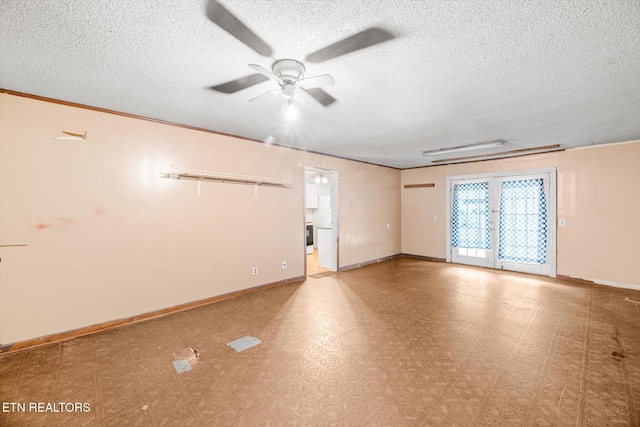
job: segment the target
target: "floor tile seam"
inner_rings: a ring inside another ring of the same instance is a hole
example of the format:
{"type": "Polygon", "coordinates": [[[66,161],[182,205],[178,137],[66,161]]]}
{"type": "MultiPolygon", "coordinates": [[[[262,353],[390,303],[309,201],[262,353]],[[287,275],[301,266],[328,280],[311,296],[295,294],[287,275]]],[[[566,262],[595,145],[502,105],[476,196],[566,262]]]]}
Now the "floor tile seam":
{"type": "MultiPolygon", "coordinates": [[[[534,396],[530,404],[531,409],[524,422],[525,425],[529,424],[534,413],[535,408],[539,402],[542,395],[542,390],[538,389],[545,383],[542,381],[547,375],[550,368],[550,363],[553,359],[553,355],[559,338],[559,332],[566,318],[566,311],[569,301],[568,297],[564,296],[561,312],[562,315],[561,320],[556,323],[553,335],[552,343],[549,348],[542,371],[539,375],[536,389],[534,393],[534,396]]],[[[558,408],[554,408],[554,419],[558,408]]]]}
{"type": "Polygon", "coordinates": [[[241,417],[245,417],[251,424],[249,425],[256,425],[256,421],[250,414],[246,407],[239,405],[234,404],[221,411],[208,416],[204,416],[200,411],[197,406],[193,405],[194,408],[197,413],[202,421],[201,422],[203,426],[207,426],[211,425],[212,421],[221,417],[228,413],[235,411],[241,413],[241,417]]]}
{"type": "MultiPolygon", "coordinates": [[[[480,315],[482,315],[488,312],[491,312],[497,306],[499,306],[505,304],[505,300],[501,298],[498,298],[491,304],[483,310],[481,311],[480,315]]],[[[513,311],[514,307],[510,304],[508,304],[510,307],[510,313],[513,311]]]]}
{"type": "MultiPolygon", "coordinates": [[[[441,403],[441,402],[447,394],[447,392],[455,386],[459,382],[462,377],[462,372],[463,366],[460,371],[454,376],[452,378],[449,383],[442,392],[441,396],[432,402],[431,408],[436,411],[441,415],[444,415],[437,411],[436,406],[441,403]]],[[[483,401],[487,399],[489,395],[488,392],[483,401]]],[[[474,416],[472,421],[475,419],[480,410],[479,408],[477,415],[474,416]]],[[[484,405],[481,403],[481,407],[484,405]]],[[[448,419],[450,417],[445,417],[448,419]]],[[[454,422],[458,423],[457,421],[454,422]]]]}
{"type": "MultiPolygon", "coordinates": [[[[489,388],[487,394],[484,399],[483,399],[477,412],[474,416],[471,421],[471,426],[475,423],[481,415],[487,406],[490,399],[493,395],[497,386],[499,380],[503,371],[508,364],[515,356],[515,349],[507,358],[498,371],[489,388]]],[[[523,333],[519,341],[520,342],[533,321],[533,319],[531,319],[526,329],[523,333]]],[[[513,349],[517,348],[517,344],[513,349]]],[[[530,410],[530,408],[527,409],[530,410]]]]}
{"type": "MultiPolygon", "coordinates": [[[[489,414],[495,418],[502,422],[508,426],[515,427],[521,427],[521,425],[514,424],[513,422],[509,421],[502,417],[493,413],[489,414]]],[[[478,415],[470,425],[473,426],[478,419],[484,412],[484,407],[478,414],[478,415]]],[[[527,413],[525,416],[523,421],[526,420],[526,419],[531,411],[530,409],[527,409],[527,413]]]]}
{"type": "MultiPolygon", "coordinates": [[[[97,409],[99,413],[97,419],[100,420],[104,417],[104,412],[103,397],[103,393],[102,389],[97,381],[97,371],[94,374],[95,383],[94,381],[93,388],[96,395],[95,400],[98,402],[97,409]]],[[[94,408],[93,402],[87,402],[91,404],[91,412],[94,408]]]]}
{"type": "MultiPolygon", "coordinates": [[[[165,393],[171,390],[179,390],[186,399],[189,404],[193,404],[193,398],[189,389],[189,385],[194,383],[194,380],[186,380],[180,377],[180,374],[173,370],[171,372],[171,376],[174,380],[174,386],[164,390],[160,393],[165,393]]],[[[206,375],[214,378],[214,383],[223,388],[225,392],[225,396],[232,396],[232,394],[226,387],[224,381],[213,371],[206,375]]],[[[145,398],[145,404],[150,406],[150,400],[146,390],[140,382],[145,398]]],[[[203,420],[202,415],[197,407],[194,404],[193,407],[200,418],[201,423],[203,420]]]]}
{"type": "MultiPolygon", "coordinates": [[[[133,355],[130,349],[128,341],[125,339],[123,341],[126,345],[125,351],[125,355],[134,371],[136,374],[136,378],[140,387],[141,385],[140,380],[137,375],[138,371],[135,369],[136,365],[134,360],[133,355]]],[[[100,371],[101,365],[100,361],[96,353],[96,357],[98,364],[97,371],[96,371],[98,379],[98,385],[101,387],[104,382],[100,371]]],[[[127,375],[125,374],[119,377],[115,377],[110,380],[105,382],[109,382],[127,375]]],[[[110,356],[121,355],[123,352],[119,351],[110,356]]]]}
{"type": "Polygon", "coordinates": [[[306,380],[296,373],[292,373],[295,377],[309,387],[310,390],[318,391],[314,388],[325,380],[324,379],[328,378],[329,376],[333,375],[333,373],[329,371],[322,366],[319,366],[320,369],[327,373],[328,374],[314,384],[311,383],[306,380]]]}
{"type": "MultiPolygon", "coordinates": [[[[135,377],[136,382],[139,388],[142,393],[142,401],[143,405],[149,405],[149,399],[143,386],[141,382],[138,370],[134,369],[133,373],[135,377]]],[[[107,416],[104,406],[102,404],[102,413],[99,419],[100,421],[104,421],[110,418],[114,418],[122,413],[124,413],[135,407],[133,406],[129,407],[117,414],[107,416]]],[[[97,388],[100,394],[100,402],[103,403],[104,402],[103,389],[101,381],[99,369],[96,373],[98,378],[97,388]]],[[[127,376],[129,374],[126,374],[119,377],[113,378],[107,382],[111,382],[120,378],[127,376]]]]}
{"type": "MultiPolygon", "coordinates": [[[[535,310],[535,314],[529,320],[525,329],[522,333],[515,347],[514,348],[514,352],[519,346],[527,332],[531,329],[531,325],[533,324],[535,319],[539,312],[540,307],[543,305],[544,301],[548,296],[548,293],[545,293],[542,300],[538,305],[535,310]]],[[[525,295],[523,295],[518,299],[518,303],[525,299],[525,295]]],[[[515,311],[516,305],[509,312],[509,314],[515,311]]],[[[488,336],[493,336],[497,330],[496,326],[496,331],[492,331],[492,333],[488,336]]],[[[502,325],[507,319],[501,323],[502,325]]]]}
{"type": "MultiPolygon", "coordinates": [[[[250,412],[245,409],[247,408],[238,408],[238,411],[242,412],[248,419],[251,423],[251,425],[255,425],[255,426],[259,425],[260,422],[265,421],[263,420],[258,418],[256,414],[255,413],[253,417],[250,412]]],[[[234,409],[230,408],[216,415],[216,418],[234,409]]],[[[289,404],[283,403],[286,408],[289,409],[288,405],[289,404]]]]}
{"type": "MultiPolygon", "coordinates": [[[[98,416],[98,421],[103,422],[110,420],[123,415],[124,414],[136,408],[136,404],[132,406],[126,407],[125,409],[116,413],[112,414],[107,414],[105,409],[103,406],[102,410],[102,413],[98,416]]],[[[144,402],[140,402],[136,401],[135,403],[138,404],[138,403],[147,404],[144,402]]],[[[152,419],[150,415],[146,413],[146,416],[152,419]]],[[[140,409],[142,408],[141,406],[140,409]]]]}
{"type": "Polygon", "coordinates": [[[586,401],[586,396],[588,384],[587,377],[589,369],[590,361],[591,335],[592,310],[593,306],[593,298],[594,294],[591,288],[587,289],[589,295],[588,306],[586,338],[583,349],[584,359],[585,357],[581,381],[581,390],[584,391],[580,394],[579,401],[579,409],[577,423],[579,425],[584,425],[585,421],[586,401]]]}
{"type": "Polygon", "coordinates": [[[626,396],[628,415],[631,425],[640,425],[640,402],[635,402],[627,360],[624,356],[627,353],[622,340],[618,339],[620,332],[618,327],[619,323],[619,318],[617,306],[613,300],[612,291],[608,289],[608,295],[611,308],[615,327],[616,341],[618,344],[622,355],[621,360],[624,381],[625,383],[626,396]]]}
{"type": "MultiPolygon", "coordinates": [[[[281,395],[277,390],[276,387],[278,383],[283,382],[284,379],[274,382],[271,384],[265,384],[268,390],[273,393],[287,405],[289,405],[288,400],[285,396],[281,395]]],[[[309,390],[314,391],[314,388],[307,383],[303,380],[296,374],[292,373],[292,374],[288,375],[288,378],[294,377],[298,382],[302,382],[304,386],[308,386],[308,391],[309,390]]],[[[228,390],[225,385],[225,388],[229,394],[233,396],[233,394],[228,392],[228,390]]],[[[306,390],[301,393],[304,393],[306,390]]],[[[299,396],[299,394],[296,395],[299,396]]]]}
{"type": "Polygon", "coordinates": [[[297,410],[295,408],[291,403],[285,402],[284,403],[288,409],[294,412],[295,414],[306,422],[311,422],[315,420],[320,413],[321,413],[328,408],[332,406],[336,406],[337,407],[336,403],[341,400],[347,398],[345,397],[349,396],[355,392],[356,391],[352,390],[351,391],[347,393],[339,399],[335,401],[330,401],[328,405],[325,407],[317,414],[316,414],[309,420],[308,420],[297,410]]]}
{"type": "Polygon", "coordinates": [[[379,412],[383,412],[389,415],[398,422],[402,423],[402,425],[406,425],[406,422],[388,411],[384,408],[384,404],[388,399],[387,399],[376,409],[367,416],[367,417],[359,424],[363,426],[371,424],[367,424],[368,420],[369,420],[375,417],[379,412]]]}
{"type": "MultiPolygon", "coordinates": [[[[54,373],[54,385],[53,390],[47,390],[50,392],[54,395],[57,396],[62,392],[61,385],[61,376],[62,378],[61,372],[59,367],[54,373]]],[[[18,380],[14,389],[14,395],[16,395],[20,393],[20,383],[24,380],[18,380]]],[[[39,376],[35,377],[33,378],[38,378],[39,376]]]]}
{"type": "MultiPolygon", "coordinates": [[[[447,420],[456,425],[458,425],[462,426],[463,424],[453,418],[446,415],[439,411],[434,407],[433,406],[430,410],[446,420],[447,420]]],[[[427,420],[426,419],[429,413],[428,412],[423,416],[423,420],[427,420]]],[[[420,426],[425,425],[423,424],[419,424],[420,426]]]]}
{"type": "MultiPolygon", "coordinates": [[[[496,379],[492,385],[490,392],[493,392],[497,383],[497,379],[499,379],[500,375],[508,364],[515,356],[517,354],[517,350],[520,346],[526,334],[531,328],[533,324],[535,324],[536,317],[538,313],[538,307],[536,310],[536,315],[532,316],[517,343],[514,347],[514,349],[511,353],[506,359],[498,373],[498,375],[496,379]]],[[[545,298],[546,298],[548,294],[545,294],[545,298]]]]}
{"type": "Polygon", "coordinates": [[[144,411],[149,411],[149,417],[155,422],[159,421],[163,416],[168,415],[174,414],[184,407],[189,407],[191,414],[195,414],[196,417],[199,424],[203,423],[202,415],[201,415],[199,410],[193,404],[193,402],[187,402],[167,412],[154,414],[153,408],[149,407],[144,411]]]}
{"type": "MultiPolygon", "coordinates": [[[[20,365],[20,373],[16,380],[16,391],[20,390],[19,389],[19,385],[24,381],[28,381],[41,375],[37,375],[28,379],[24,378],[26,368],[30,365],[31,357],[32,352],[36,349],[40,349],[51,346],[51,344],[49,345],[46,344],[41,346],[36,347],[33,349],[26,349],[24,350],[27,354],[24,361],[20,365]]],[[[61,348],[59,347],[59,351],[61,352],[61,348]]],[[[58,345],[57,343],[52,345],[58,345]]],[[[58,367],[59,370],[62,367],[58,367]]],[[[60,377],[57,374],[56,377],[60,377]]],[[[59,380],[59,378],[56,379],[59,380]]]]}
{"type": "MultiPolygon", "coordinates": [[[[22,392],[21,387],[35,379],[37,379],[42,376],[47,375],[46,373],[44,374],[39,375],[29,378],[24,378],[22,373],[18,378],[15,379],[15,380],[13,392],[14,395],[18,395],[22,392]]],[[[57,384],[59,381],[60,374],[57,372],[53,375],[55,375],[55,380],[57,384]]]]}

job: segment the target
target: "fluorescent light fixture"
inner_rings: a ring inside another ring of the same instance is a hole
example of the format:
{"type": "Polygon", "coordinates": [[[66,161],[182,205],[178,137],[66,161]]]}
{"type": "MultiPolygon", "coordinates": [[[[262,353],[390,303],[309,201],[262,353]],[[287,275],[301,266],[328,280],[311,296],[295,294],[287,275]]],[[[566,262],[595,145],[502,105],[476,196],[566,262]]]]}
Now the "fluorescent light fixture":
{"type": "Polygon", "coordinates": [[[559,143],[551,145],[521,149],[490,153],[451,158],[432,160],[432,164],[439,164],[472,161],[479,161],[496,159],[534,154],[540,154],[562,150],[559,143]]]}
{"type": "Polygon", "coordinates": [[[455,153],[465,151],[479,150],[480,149],[491,148],[504,146],[504,141],[499,140],[488,142],[455,147],[436,150],[428,151],[423,152],[423,156],[433,156],[442,154],[455,153]]]}

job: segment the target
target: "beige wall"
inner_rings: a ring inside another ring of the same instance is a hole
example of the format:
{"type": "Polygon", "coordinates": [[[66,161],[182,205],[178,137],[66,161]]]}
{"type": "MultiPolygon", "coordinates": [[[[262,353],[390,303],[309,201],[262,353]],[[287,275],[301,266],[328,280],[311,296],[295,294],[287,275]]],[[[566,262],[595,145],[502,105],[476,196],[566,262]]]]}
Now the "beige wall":
{"type": "Polygon", "coordinates": [[[557,228],[557,274],[614,284],[640,286],[640,140],[631,143],[613,144],[517,158],[406,170],[401,172],[402,184],[435,183],[435,188],[402,189],[402,253],[442,258],[446,258],[446,177],[471,174],[553,167],[557,169],[557,217],[566,219],[566,226],[557,228]]]}
{"type": "Polygon", "coordinates": [[[304,165],[339,171],[340,234],[339,264],[345,266],[400,253],[400,171],[193,130],[8,95],[0,94],[0,321],[0,343],[10,343],[117,319],[294,277],[304,275],[304,165]],[[256,197],[253,186],[203,183],[198,196],[196,183],[157,178],[158,171],[171,167],[290,179],[294,189],[259,188],[256,197]],[[88,141],[55,141],[61,131],[88,132],[88,141]],[[258,266],[260,274],[252,276],[251,267],[258,266]],[[281,261],[287,261],[287,270],[281,268],[281,261]]]}
{"type": "Polygon", "coordinates": [[[400,171],[141,120],[0,94],[0,343],[10,343],[126,317],[289,278],[304,275],[304,165],[338,170],[340,217],[339,264],[344,267],[403,252],[445,259],[445,184],[446,176],[553,167],[558,171],[558,217],[567,219],[567,226],[558,229],[558,274],[620,284],[640,285],[640,142],[610,145],[510,159],[400,171]],[[196,183],[157,178],[157,171],[172,167],[291,179],[293,190],[260,187],[256,197],[253,186],[203,183],[198,197],[196,183]],[[53,141],[64,130],[88,133],[88,141],[53,141]],[[401,189],[401,184],[435,182],[435,188],[401,189]],[[260,269],[257,277],[250,273],[254,264],[260,269]],[[287,261],[287,270],[281,269],[281,261],[287,261]]]}

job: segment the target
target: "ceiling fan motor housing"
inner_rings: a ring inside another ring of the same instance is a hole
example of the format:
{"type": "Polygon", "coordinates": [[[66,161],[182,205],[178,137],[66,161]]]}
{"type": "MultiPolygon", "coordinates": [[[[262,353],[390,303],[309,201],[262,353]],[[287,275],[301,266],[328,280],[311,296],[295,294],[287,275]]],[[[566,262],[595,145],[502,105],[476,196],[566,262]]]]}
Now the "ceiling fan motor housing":
{"type": "Polygon", "coordinates": [[[301,62],[295,60],[289,59],[284,59],[274,62],[272,67],[273,73],[285,81],[289,80],[293,82],[300,80],[304,77],[305,67],[301,62]]]}

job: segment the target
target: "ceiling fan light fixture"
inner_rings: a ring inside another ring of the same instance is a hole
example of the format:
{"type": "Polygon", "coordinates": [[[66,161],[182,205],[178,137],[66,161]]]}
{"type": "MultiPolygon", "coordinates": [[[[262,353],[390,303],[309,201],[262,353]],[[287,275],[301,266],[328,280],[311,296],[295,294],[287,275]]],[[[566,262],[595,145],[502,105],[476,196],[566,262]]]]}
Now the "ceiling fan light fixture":
{"type": "Polygon", "coordinates": [[[325,184],[329,183],[329,177],[325,174],[320,172],[316,174],[313,179],[316,184],[325,184]]]}
{"type": "Polygon", "coordinates": [[[423,152],[423,156],[434,156],[442,154],[457,153],[457,152],[477,150],[488,148],[503,147],[506,141],[500,140],[496,140],[494,141],[487,142],[476,144],[447,148],[436,150],[427,151],[423,152]]]}
{"type": "Polygon", "coordinates": [[[288,98],[285,103],[284,112],[285,117],[290,120],[293,120],[297,118],[298,114],[293,101],[293,98],[288,98]]]}

